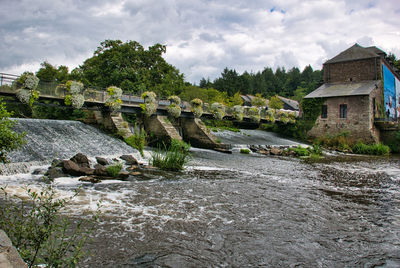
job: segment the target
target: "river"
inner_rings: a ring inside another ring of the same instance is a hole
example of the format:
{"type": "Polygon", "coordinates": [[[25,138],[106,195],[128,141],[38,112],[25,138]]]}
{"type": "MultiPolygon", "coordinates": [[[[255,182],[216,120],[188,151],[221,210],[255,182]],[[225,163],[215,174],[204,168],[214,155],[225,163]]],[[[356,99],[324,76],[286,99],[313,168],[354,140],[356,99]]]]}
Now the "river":
{"type": "MultiPolygon", "coordinates": [[[[334,155],[319,163],[309,163],[296,158],[234,153],[226,154],[208,150],[192,148],[192,158],[183,172],[156,172],[146,179],[123,181],[105,181],[98,184],[84,183],[72,178],[58,178],[55,182],[59,196],[69,196],[79,186],[83,187],[66,213],[72,217],[83,217],[87,210],[95,210],[97,202],[101,200],[101,222],[96,229],[92,242],[88,247],[91,251],[91,256],[82,261],[81,267],[400,267],[400,158],[334,155]]],[[[7,184],[10,192],[22,196],[24,185],[41,188],[40,175],[26,174],[0,175],[1,184],[7,184]]],[[[242,144],[253,144],[256,134],[235,134],[242,144]]],[[[273,140],[278,144],[282,144],[283,140],[273,140]]],[[[223,136],[230,136],[234,134],[217,134],[223,136]]]]}

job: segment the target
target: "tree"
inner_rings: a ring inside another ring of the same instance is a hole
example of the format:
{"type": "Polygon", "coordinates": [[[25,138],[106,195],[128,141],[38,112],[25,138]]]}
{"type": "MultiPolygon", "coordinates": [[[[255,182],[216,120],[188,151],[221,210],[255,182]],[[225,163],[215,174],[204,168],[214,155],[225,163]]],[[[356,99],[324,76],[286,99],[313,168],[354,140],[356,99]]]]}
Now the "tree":
{"type": "Polygon", "coordinates": [[[25,142],[24,137],[26,133],[18,133],[12,130],[13,125],[16,123],[8,118],[12,116],[12,113],[7,112],[5,104],[0,97],[0,162],[3,163],[7,162],[7,155],[8,153],[21,147],[25,142]]]}
{"type": "Polygon", "coordinates": [[[279,98],[278,96],[272,96],[269,101],[269,108],[274,109],[282,109],[283,107],[283,103],[279,98]]]}
{"type": "Polygon", "coordinates": [[[230,107],[236,106],[237,105],[241,105],[239,106],[243,105],[243,100],[241,96],[240,92],[236,92],[233,96],[229,98],[227,105],[230,107]]]}
{"type": "Polygon", "coordinates": [[[69,78],[69,71],[67,66],[62,65],[57,68],[45,60],[42,64],[41,62],[41,68],[36,72],[36,76],[42,81],[47,82],[52,82],[65,83],[69,78]]]}
{"type": "Polygon", "coordinates": [[[184,76],[173,66],[167,63],[162,56],[166,51],[166,46],[159,44],[152,45],[146,51],[142,45],[135,41],[129,41],[124,43],[119,40],[104,40],[94,53],[93,57],[86,60],[80,68],[84,78],[83,82],[87,85],[90,85],[105,88],[111,86],[116,86],[121,88],[126,92],[138,93],[140,88],[154,91],[157,95],[162,96],[177,95],[183,90],[184,84],[184,76]]]}

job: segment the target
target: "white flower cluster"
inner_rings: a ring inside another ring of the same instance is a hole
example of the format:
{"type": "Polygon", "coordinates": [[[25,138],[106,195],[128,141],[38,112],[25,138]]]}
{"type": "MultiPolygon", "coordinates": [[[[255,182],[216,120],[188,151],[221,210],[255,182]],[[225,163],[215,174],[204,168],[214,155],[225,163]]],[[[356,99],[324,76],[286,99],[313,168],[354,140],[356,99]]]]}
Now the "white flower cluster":
{"type": "Polygon", "coordinates": [[[32,90],[37,88],[39,82],[39,78],[32,74],[26,74],[23,83],[23,87],[27,89],[32,90]]]}
{"type": "Polygon", "coordinates": [[[171,117],[175,118],[179,118],[179,117],[181,114],[181,110],[180,106],[174,103],[171,103],[167,108],[168,113],[171,117]]]}
{"type": "Polygon", "coordinates": [[[84,96],[81,94],[73,94],[71,98],[71,106],[76,109],[80,109],[83,105],[85,101],[84,96]]]}
{"type": "Polygon", "coordinates": [[[16,96],[20,102],[24,104],[29,105],[31,96],[31,91],[28,89],[22,88],[16,91],[16,96]]]}
{"type": "Polygon", "coordinates": [[[156,95],[155,93],[150,91],[147,91],[142,94],[142,98],[144,99],[145,108],[144,111],[145,115],[149,117],[150,116],[156,112],[158,104],[157,105],[156,95]]]}
{"type": "Polygon", "coordinates": [[[233,115],[236,120],[241,121],[243,120],[243,106],[239,105],[235,105],[233,108],[233,115]]]}
{"type": "Polygon", "coordinates": [[[223,105],[217,102],[216,102],[211,105],[211,112],[216,119],[222,120],[225,114],[225,109],[223,105]]]}
{"type": "Polygon", "coordinates": [[[107,88],[107,91],[108,97],[105,103],[106,106],[111,107],[109,108],[113,111],[111,112],[115,112],[121,109],[122,102],[121,100],[122,92],[123,92],[121,88],[113,86],[111,86],[107,88]]]}
{"type": "Polygon", "coordinates": [[[67,90],[68,90],[70,94],[74,95],[75,94],[79,94],[81,93],[84,86],[83,85],[81,82],[73,81],[68,81],[67,84],[67,90]]]}
{"type": "Polygon", "coordinates": [[[181,101],[181,99],[177,96],[171,96],[167,99],[172,103],[170,104],[175,103],[176,105],[180,105],[181,101]]]}
{"type": "Polygon", "coordinates": [[[250,118],[250,120],[256,123],[259,123],[261,119],[260,113],[260,109],[257,107],[253,107],[248,110],[248,115],[250,118]]]}

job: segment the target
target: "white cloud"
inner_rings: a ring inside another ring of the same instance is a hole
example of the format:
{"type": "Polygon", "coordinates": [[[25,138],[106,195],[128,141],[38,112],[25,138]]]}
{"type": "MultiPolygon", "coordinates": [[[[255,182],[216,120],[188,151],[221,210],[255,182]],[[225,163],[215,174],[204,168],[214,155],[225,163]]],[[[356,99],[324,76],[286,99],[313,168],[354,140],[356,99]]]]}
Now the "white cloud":
{"type": "Polygon", "coordinates": [[[158,43],[167,44],[166,60],[184,73],[187,80],[198,83],[201,77],[217,78],[225,67],[236,69],[240,73],[244,71],[259,71],[266,67],[284,66],[287,70],[296,65],[301,69],[310,64],[317,69],[321,68],[323,62],[357,42],[363,45],[375,45],[388,52],[393,52],[400,58],[400,10],[397,0],[378,0],[374,1],[352,0],[302,0],[272,1],[256,0],[251,1],[229,0],[210,1],[206,0],[113,0],[80,1],[76,0],[38,0],[34,2],[23,0],[11,1],[0,10],[0,48],[3,54],[0,58],[0,72],[11,72],[20,73],[25,70],[36,71],[41,63],[46,60],[55,65],[66,65],[71,68],[76,67],[92,54],[101,41],[107,39],[136,40],[146,47],[158,43]]]}

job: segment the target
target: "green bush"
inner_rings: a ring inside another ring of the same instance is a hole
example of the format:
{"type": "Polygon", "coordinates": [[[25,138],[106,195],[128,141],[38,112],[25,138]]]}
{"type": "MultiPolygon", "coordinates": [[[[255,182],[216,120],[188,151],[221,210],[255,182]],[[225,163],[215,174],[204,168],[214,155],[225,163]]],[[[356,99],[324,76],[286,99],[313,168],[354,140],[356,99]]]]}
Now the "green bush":
{"type": "Polygon", "coordinates": [[[357,154],[376,155],[389,155],[390,151],[390,149],[388,146],[381,144],[382,143],[368,145],[363,143],[360,141],[357,142],[357,143],[352,146],[352,152],[357,154]]]}
{"type": "Polygon", "coordinates": [[[76,267],[79,261],[86,253],[83,248],[93,230],[98,219],[98,213],[84,217],[86,218],[74,223],[61,215],[61,211],[67,206],[69,200],[56,198],[56,194],[52,186],[49,186],[40,192],[35,192],[27,188],[28,198],[20,199],[12,199],[7,193],[5,188],[0,188],[2,193],[0,205],[0,228],[5,231],[18,251],[23,260],[31,267],[60,267],[76,267]]]}
{"type": "Polygon", "coordinates": [[[112,165],[110,165],[106,167],[107,174],[112,177],[118,177],[120,172],[121,171],[123,167],[121,163],[120,162],[116,162],[112,165]]]}
{"type": "Polygon", "coordinates": [[[245,148],[241,148],[240,151],[241,154],[250,154],[250,150],[245,148]]]}
{"type": "Polygon", "coordinates": [[[169,147],[164,144],[163,149],[159,148],[154,152],[153,152],[151,161],[153,166],[157,167],[163,170],[172,171],[177,171],[182,170],[184,166],[187,163],[189,155],[190,145],[182,141],[177,140],[173,138],[169,147]]]}
{"type": "Polygon", "coordinates": [[[140,152],[141,156],[144,156],[144,152],[143,151],[146,144],[147,135],[143,127],[140,131],[135,125],[135,131],[132,136],[125,138],[124,140],[127,144],[136,149],[140,152]]]}

